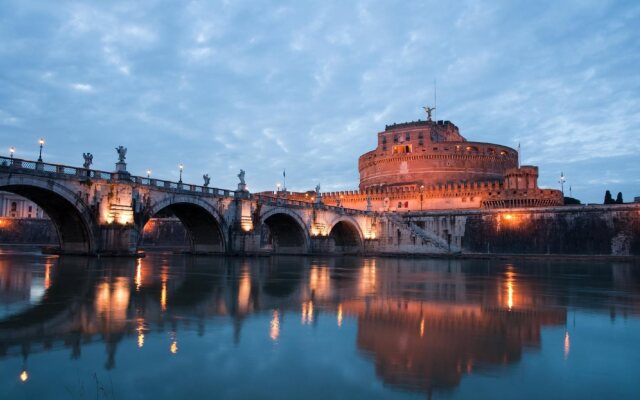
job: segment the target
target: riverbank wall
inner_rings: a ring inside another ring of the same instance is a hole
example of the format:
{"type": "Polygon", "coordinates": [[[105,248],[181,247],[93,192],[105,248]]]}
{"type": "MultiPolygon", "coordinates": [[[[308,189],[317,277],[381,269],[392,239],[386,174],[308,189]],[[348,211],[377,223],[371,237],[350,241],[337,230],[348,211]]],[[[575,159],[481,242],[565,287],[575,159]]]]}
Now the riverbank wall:
{"type": "Polygon", "coordinates": [[[494,254],[577,255],[640,256],[640,203],[617,205],[596,205],[486,210],[427,212],[417,212],[398,214],[381,220],[379,243],[371,249],[384,253],[411,254],[421,253],[494,254]]]}

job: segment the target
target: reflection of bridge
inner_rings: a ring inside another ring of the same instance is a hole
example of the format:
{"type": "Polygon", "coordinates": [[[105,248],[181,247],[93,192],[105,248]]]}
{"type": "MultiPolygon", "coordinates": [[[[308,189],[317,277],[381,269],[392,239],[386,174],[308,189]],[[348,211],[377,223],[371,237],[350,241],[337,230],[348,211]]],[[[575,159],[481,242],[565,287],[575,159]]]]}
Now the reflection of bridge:
{"type": "Polygon", "coordinates": [[[250,264],[241,258],[199,257],[187,258],[182,266],[175,258],[152,255],[144,259],[133,260],[95,259],[61,257],[52,264],[50,282],[40,303],[22,313],[0,321],[0,357],[23,357],[63,345],[70,348],[73,357],[80,357],[83,344],[99,338],[107,346],[105,368],[116,368],[116,349],[125,337],[137,337],[137,347],[143,347],[151,332],[168,331],[177,337],[184,327],[204,332],[211,320],[234,324],[234,340],[241,340],[243,321],[252,315],[269,312],[272,317],[271,329],[265,324],[263,333],[278,341],[283,314],[299,314],[302,324],[314,324],[323,317],[334,319],[339,326],[347,318],[356,317],[358,329],[356,343],[359,349],[374,360],[378,376],[386,383],[421,391],[455,387],[464,375],[488,366],[517,363],[521,358],[524,347],[540,347],[540,331],[544,325],[563,325],[567,314],[564,307],[537,307],[527,302],[525,282],[512,282],[512,300],[499,300],[511,278],[500,273],[481,280],[481,287],[474,287],[478,282],[468,282],[459,262],[434,261],[427,264],[407,260],[400,266],[396,260],[359,259],[257,258],[250,264]]]}
{"type": "Polygon", "coordinates": [[[375,237],[375,216],[371,212],[352,210],[327,205],[250,194],[242,185],[235,191],[134,176],[128,173],[123,162],[117,163],[118,172],[110,172],[10,158],[0,157],[0,190],[14,193],[25,197],[39,205],[49,216],[57,229],[62,254],[135,254],[141,237],[140,233],[150,218],[159,213],[168,211],[178,217],[189,233],[192,251],[198,253],[284,253],[301,254],[317,252],[330,253],[360,253],[364,251],[369,240],[375,237]]]}

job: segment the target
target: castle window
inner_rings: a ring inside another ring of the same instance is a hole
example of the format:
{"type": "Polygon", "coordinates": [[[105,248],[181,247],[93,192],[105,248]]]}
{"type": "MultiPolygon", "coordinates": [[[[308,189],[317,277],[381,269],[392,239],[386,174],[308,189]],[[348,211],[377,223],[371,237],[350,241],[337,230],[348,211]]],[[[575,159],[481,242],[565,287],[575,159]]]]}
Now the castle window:
{"type": "Polygon", "coordinates": [[[396,133],[393,138],[394,143],[397,143],[398,141],[398,136],[396,133]]]}
{"type": "Polygon", "coordinates": [[[405,201],[404,206],[406,208],[408,208],[408,201],[405,201]]]}
{"type": "Polygon", "coordinates": [[[419,144],[420,146],[424,145],[424,143],[423,139],[419,139],[419,144]]]}
{"type": "Polygon", "coordinates": [[[438,151],[438,147],[433,147],[433,151],[438,151]]]}
{"type": "Polygon", "coordinates": [[[397,154],[410,153],[412,152],[412,146],[410,145],[397,145],[393,147],[393,154],[397,154]]]}
{"type": "Polygon", "coordinates": [[[405,140],[408,140],[406,141],[410,140],[410,133],[407,132],[405,135],[405,140]]]}
{"type": "Polygon", "coordinates": [[[382,139],[382,143],[385,144],[387,143],[387,139],[386,136],[383,136],[382,139]]]}
{"type": "Polygon", "coordinates": [[[31,214],[32,210],[32,206],[29,206],[28,208],[28,212],[30,212],[31,214]]]}
{"type": "Polygon", "coordinates": [[[420,139],[423,139],[424,135],[423,137],[423,133],[421,130],[418,135],[419,140],[420,139]]]}
{"type": "Polygon", "coordinates": [[[402,202],[400,201],[399,200],[397,208],[402,208],[402,202]]]}
{"type": "Polygon", "coordinates": [[[17,210],[17,204],[15,201],[11,203],[11,206],[10,211],[12,212],[16,212],[17,210]]]}

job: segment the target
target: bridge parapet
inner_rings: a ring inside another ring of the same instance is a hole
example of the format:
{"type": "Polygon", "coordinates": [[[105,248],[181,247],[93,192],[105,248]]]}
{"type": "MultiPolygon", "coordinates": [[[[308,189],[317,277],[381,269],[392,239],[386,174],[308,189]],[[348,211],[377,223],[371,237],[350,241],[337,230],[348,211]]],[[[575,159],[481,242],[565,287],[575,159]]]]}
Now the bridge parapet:
{"type": "Polygon", "coordinates": [[[309,201],[295,200],[282,197],[276,197],[259,194],[261,195],[255,194],[250,197],[256,200],[260,204],[272,206],[285,206],[301,208],[315,209],[335,212],[336,214],[355,215],[374,215],[373,211],[368,211],[323,204],[319,204],[309,201]]]}
{"type": "Polygon", "coordinates": [[[73,179],[81,181],[91,180],[102,181],[108,181],[112,183],[130,183],[144,186],[148,186],[161,191],[173,191],[188,192],[195,195],[199,195],[221,197],[234,197],[242,193],[233,190],[223,189],[158,179],[131,175],[124,179],[122,174],[118,172],[110,172],[66,165],[41,162],[0,156],[0,168],[8,170],[15,173],[22,173],[45,176],[53,178],[73,179]]]}

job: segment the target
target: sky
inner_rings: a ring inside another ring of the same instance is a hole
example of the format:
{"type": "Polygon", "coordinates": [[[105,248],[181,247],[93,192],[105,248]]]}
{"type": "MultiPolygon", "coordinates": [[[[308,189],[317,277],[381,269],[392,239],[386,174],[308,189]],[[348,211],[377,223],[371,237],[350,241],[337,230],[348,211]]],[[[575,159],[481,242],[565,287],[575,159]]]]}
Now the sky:
{"type": "Polygon", "coordinates": [[[389,124],[426,118],[421,107],[433,104],[434,85],[437,81],[437,118],[453,121],[466,139],[521,147],[522,163],[540,166],[540,186],[559,189],[558,176],[563,172],[574,196],[585,202],[602,202],[605,190],[622,193],[627,202],[640,194],[640,3],[636,1],[332,1],[101,1],[91,2],[7,0],[0,3],[0,154],[7,155],[9,146],[16,147],[16,158],[37,159],[39,137],[45,138],[44,161],[81,166],[83,152],[92,152],[96,169],[114,171],[118,145],[127,147],[128,171],[143,176],[148,168],[156,178],[178,180],[178,164],[184,164],[184,181],[201,184],[203,172],[211,175],[211,186],[235,189],[238,170],[244,168],[250,192],[274,189],[286,168],[286,184],[289,190],[311,190],[320,182],[323,191],[356,189],[358,184],[357,157],[375,147],[377,134],[389,124]]]}

